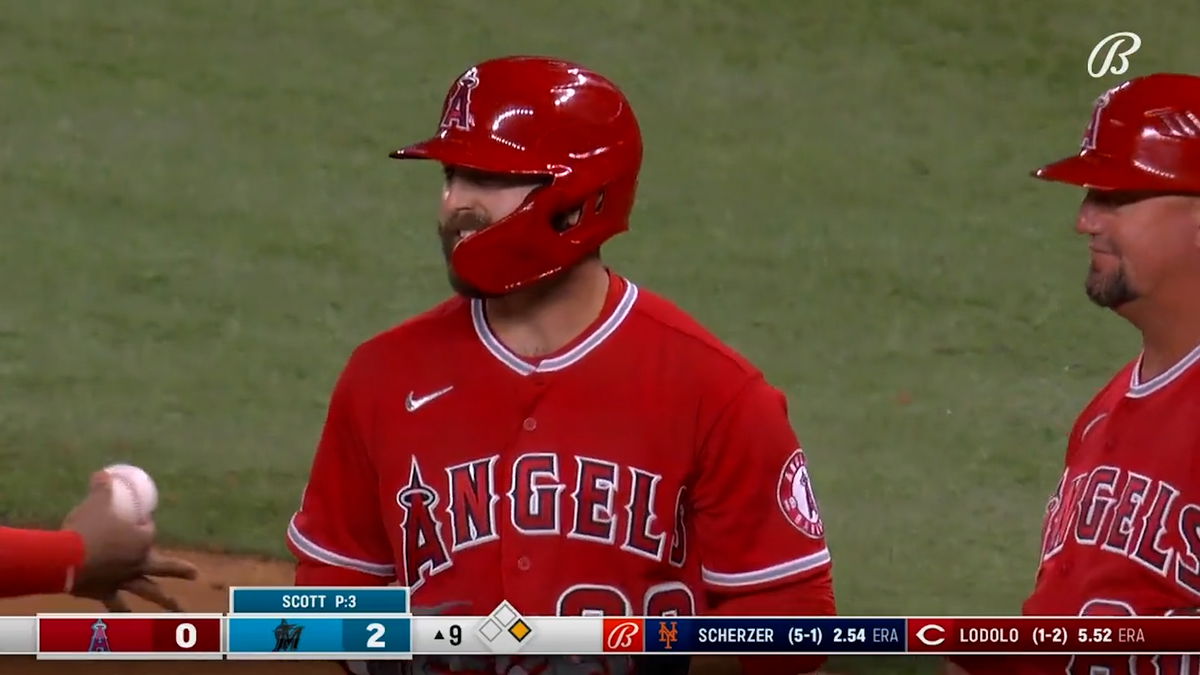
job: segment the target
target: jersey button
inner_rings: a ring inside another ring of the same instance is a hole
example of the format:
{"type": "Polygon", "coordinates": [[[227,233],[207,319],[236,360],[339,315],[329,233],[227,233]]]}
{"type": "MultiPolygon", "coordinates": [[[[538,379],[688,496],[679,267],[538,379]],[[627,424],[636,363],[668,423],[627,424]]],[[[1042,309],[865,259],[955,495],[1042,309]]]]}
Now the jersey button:
{"type": "Polygon", "coordinates": [[[522,556],[516,560],[516,564],[518,569],[523,572],[526,572],[530,570],[532,566],[531,560],[526,556],[522,556]]]}
{"type": "Polygon", "coordinates": [[[531,417],[527,417],[523,422],[522,426],[525,431],[534,431],[537,427],[537,423],[535,419],[531,417]]]}

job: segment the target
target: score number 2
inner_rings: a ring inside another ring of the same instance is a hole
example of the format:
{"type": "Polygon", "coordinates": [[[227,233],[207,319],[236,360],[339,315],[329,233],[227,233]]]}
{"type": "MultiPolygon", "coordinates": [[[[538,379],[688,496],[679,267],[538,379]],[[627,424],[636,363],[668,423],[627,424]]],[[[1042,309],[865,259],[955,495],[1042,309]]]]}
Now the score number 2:
{"type": "Polygon", "coordinates": [[[374,649],[386,649],[386,643],[383,639],[386,632],[386,627],[380,623],[369,623],[367,629],[371,634],[366,643],[366,647],[374,649]]]}
{"type": "MultiPolygon", "coordinates": [[[[368,636],[365,642],[365,647],[370,650],[384,650],[388,649],[388,645],[385,639],[387,632],[387,625],[380,622],[371,622],[365,626],[368,636]]],[[[461,644],[462,634],[462,628],[456,624],[450,627],[451,644],[456,646],[461,644]]]]}
{"type": "Polygon", "coordinates": [[[381,652],[396,653],[408,652],[410,645],[410,635],[411,625],[408,618],[397,618],[391,619],[380,618],[376,619],[344,619],[341,623],[343,651],[349,653],[381,652]]]}

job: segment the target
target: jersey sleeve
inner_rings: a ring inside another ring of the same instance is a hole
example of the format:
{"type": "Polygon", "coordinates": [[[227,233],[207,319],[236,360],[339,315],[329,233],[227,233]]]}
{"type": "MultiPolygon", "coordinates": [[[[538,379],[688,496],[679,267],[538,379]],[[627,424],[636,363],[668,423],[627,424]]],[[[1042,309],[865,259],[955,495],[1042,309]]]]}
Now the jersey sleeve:
{"type": "Polygon", "coordinates": [[[378,479],[364,440],[364,427],[370,416],[369,368],[360,347],[352,357],[336,383],[300,507],[291,520],[287,532],[288,545],[297,560],[296,585],[385,585],[395,579],[394,559],[378,501],[378,479]]]}
{"type": "MultiPolygon", "coordinates": [[[[831,559],[805,456],[789,423],[784,396],[757,375],[721,411],[700,448],[692,501],[702,570],[702,578],[709,591],[719,594],[749,594],[762,589],[811,579],[822,588],[830,573],[831,559]]],[[[832,609],[831,590],[814,589],[829,596],[829,604],[832,609]]]]}
{"type": "Polygon", "coordinates": [[[85,553],[83,542],[78,533],[69,530],[55,531],[31,530],[0,527],[0,597],[12,597],[24,595],[70,592],[75,570],[84,562],[85,553]]]}

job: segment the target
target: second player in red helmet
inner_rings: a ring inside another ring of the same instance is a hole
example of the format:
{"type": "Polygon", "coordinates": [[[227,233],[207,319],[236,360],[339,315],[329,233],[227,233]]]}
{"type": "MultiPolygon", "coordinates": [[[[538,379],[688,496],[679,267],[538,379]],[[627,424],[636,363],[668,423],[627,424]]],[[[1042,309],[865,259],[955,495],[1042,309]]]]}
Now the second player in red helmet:
{"type": "MultiPolygon", "coordinates": [[[[399,583],[410,587],[417,611],[488,615],[504,600],[525,615],[826,615],[835,612],[830,557],[807,459],[789,423],[785,398],[759,370],[671,303],[610,269],[601,259],[600,246],[629,226],[642,158],[642,138],[630,103],[614,83],[584,66],[551,58],[511,57],[482,62],[457,76],[445,97],[436,134],[392,156],[437,161],[446,171],[437,224],[455,295],[429,311],[367,341],[355,350],[335,387],[303,500],[287,535],[298,561],[296,583],[350,585],[399,583]]],[[[532,657],[425,659],[422,672],[633,673],[664,672],[665,663],[613,657],[572,662],[532,657]]],[[[745,672],[793,675],[819,667],[822,657],[797,656],[748,659],[745,672]]]]}
{"type": "MultiPolygon", "coordinates": [[[[1091,301],[1130,322],[1142,335],[1142,352],[1122,367],[1082,411],[1069,435],[1062,475],[1047,504],[1035,587],[1023,606],[1024,614],[1048,616],[1193,616],[1200,613],[1200,475],[1196,470],[1200,449],[1200,78],[1186,74],[1156,74],[1133,79],[1105,92],[1096,100],[1078,153],[1037,170],[1036,177],[1086,188],[1075,222],[1076,231],[1087,238],[1089,259],[1084,290],[1091,301]]],[[[973,675],[1127,675],[1196,673],[1200,668],[1196,654],[1004,658],[958,658],[959,665],[973,675]]],[[[1143,652],[1152,645],[1126,644],[1130,651],[1143,652]]]]}

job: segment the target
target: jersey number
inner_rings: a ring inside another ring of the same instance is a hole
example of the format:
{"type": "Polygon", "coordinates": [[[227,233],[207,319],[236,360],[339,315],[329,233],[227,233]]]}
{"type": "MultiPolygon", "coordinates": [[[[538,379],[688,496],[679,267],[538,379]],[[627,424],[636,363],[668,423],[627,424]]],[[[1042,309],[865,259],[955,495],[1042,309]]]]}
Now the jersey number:
{"type": "MultiPolygon", "coordinates": [[[[1137,655],[1077,655],[1071,657],[1067,670],[1068,675],[1200,675],[1200,658],[1195,655],[1157,655],[1153,656],[1137,655]]],[[[1094,599],[1085,604],[1080,612],[1080,616],[1107,616],[1111,617],[1136,616],[1131,606],[1123,602],[1103,599],[1094,599]]],[[[1173,615],[1184,614],[1195,614],[1200,612],[1172,612],[1173,615]]]]}
{"type": "Polygon", "coordinates": [[[635,609],[626,595],[619,589],[612,586],[581,584],[570,587],[560,595],[557,604],[557,615],[562,616],[689,616],[695,614],[695,603],[691,592],[686,585],[678,582],[668,582],[650,587],[644,595],[641,606],[635,609]]]}

